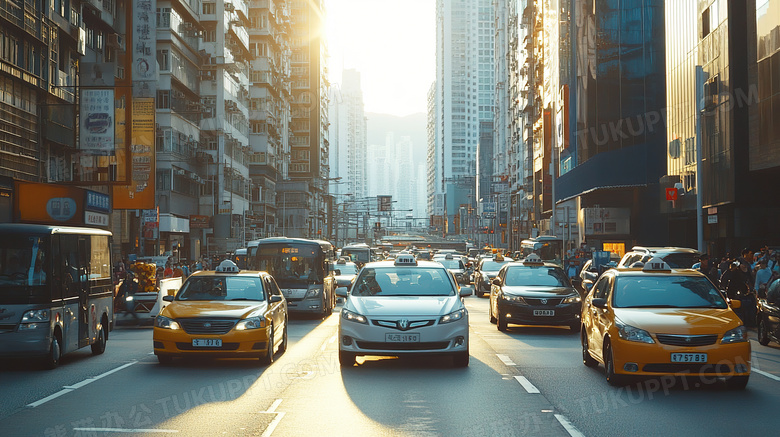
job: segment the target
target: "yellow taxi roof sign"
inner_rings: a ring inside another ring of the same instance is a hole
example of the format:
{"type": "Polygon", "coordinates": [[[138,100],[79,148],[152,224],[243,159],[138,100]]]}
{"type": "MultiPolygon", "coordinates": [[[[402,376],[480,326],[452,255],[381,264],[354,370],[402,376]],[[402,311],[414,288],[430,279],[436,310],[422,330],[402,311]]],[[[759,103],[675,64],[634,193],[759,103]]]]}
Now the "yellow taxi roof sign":
{"type": "Polygon", "coordinates": [[[524,260],[523,259],[524,264],[543,264],[543,261],[540,256],[535,253],[531,253],[527,256],[526,256],[524,260]]]}
{"type": "Polygon", "coordinates": [[[654,257],[649,260],[645,264],[642,269],[645,272],[671,272],[671,268],[663,259],[658,257],[654,257]]]}

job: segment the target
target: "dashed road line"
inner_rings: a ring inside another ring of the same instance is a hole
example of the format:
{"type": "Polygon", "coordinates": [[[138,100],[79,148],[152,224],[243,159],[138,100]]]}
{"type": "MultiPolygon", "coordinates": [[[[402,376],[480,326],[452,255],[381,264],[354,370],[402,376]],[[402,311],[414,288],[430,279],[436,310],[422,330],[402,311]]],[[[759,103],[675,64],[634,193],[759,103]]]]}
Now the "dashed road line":
{"type": "Polygon", "coordinates": [[[116,433],[179,433],[179,430],[161,429],[134,429],[112,428],[88,428],[83,427],[79,428],[73,428],[74,431],[87,432],[93,432],[116,433]]]}
{"type": "Polygon", "coordinates": [[[278,412],[280,413],[276,413],[276,416],[266,429],[261,436],[262,437],[270,437],[277,426],[278,426],[285,414],[284,412],[278,412]]]}
{"type": "Polygon", "coordinates": [[[282,399],[276,399],[272,404],[265,412],[266,413],[274,413],[276,409],[282,403],[282,399]]]}
{"type": "Polygon", "coordinates": [[[26,405],[29,407],[34,408],[43,404],[87,385],[100,379],[137,363],[139,361],[133,361],[99,375],[92,378],[89,378],[78,383],[68,386],[63,386],[63,389],[51,395],[32,403],[26,405]]]}
{"type": "Polygon", "coordinates": [[[766,377],[772,379],[776,381],[780,381],[780,377],[777,376],[773,374],[753,368],[751,372],[757,373],[766,377]]]}
{"type": "Polygon", "coordinates": [[[516,366],[516,365],[508,355],[500,354],[496,354],[496,355],[500,361],[501,360],[505,365],[510,366],[516,366]]]}
{"type": "Polygon", "coordinates": [[[558,421],[561,424],[571,437],[584,437],[584,434],[579,431],[565,416],[558,414],[553,415],[558,421]]]}
{"type": "Polygon", "coordinates": [[[533,394],[540,393],[540,392],[528,379],[523,376],[514,376],[514,377],[523,387],[529,394],[533,394]]]}

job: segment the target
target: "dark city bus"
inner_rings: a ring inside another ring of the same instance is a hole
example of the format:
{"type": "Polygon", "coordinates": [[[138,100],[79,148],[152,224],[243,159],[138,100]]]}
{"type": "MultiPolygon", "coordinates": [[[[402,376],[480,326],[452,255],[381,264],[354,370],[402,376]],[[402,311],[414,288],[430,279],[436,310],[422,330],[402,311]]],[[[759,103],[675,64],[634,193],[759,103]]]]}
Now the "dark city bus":
{"type": "Polygon", "coordinates": [[[23,224],[0,224],[0,347],[0,357],[27,357],[39,360],[48,368],[56,368],[62,355],[90,345],[94,355],[103,353],[114,321],[112,267],[110,246],[112,233],[99,229],[23,224]]]}
{"type": "Polygon", "coordinates": [[[333,245],[326,241],[278,237],[259,240],[255,254],[251,259],[250,268],[269,272],[275,279],[287,301],[289,312],[317,313],[324,317],[330,314],[335,306],[336,300],[335,292],[336,284],[330,268],[330,263],[336,260],[333,245]]]}

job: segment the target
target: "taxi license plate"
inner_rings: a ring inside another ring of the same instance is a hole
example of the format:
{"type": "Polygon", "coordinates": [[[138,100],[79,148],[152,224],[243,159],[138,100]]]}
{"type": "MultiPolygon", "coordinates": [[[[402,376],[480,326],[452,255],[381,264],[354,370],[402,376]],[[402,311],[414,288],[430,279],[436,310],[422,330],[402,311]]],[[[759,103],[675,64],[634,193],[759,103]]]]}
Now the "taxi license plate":
{"type": "Polygon", "coordinates": [[[554,316],[554,310],[534,310],[533,313],[534,316],[554,316]]]}
{"type": "Polygon", "coordinates": [[[707,354],[697,353],[671,353],[671,363],[707,363],[707,354]]]}
{"type": "Polygon", "coordinates": [[[391,343],[401,343],[420,342],[420,333],[410,333],[408,334],[385,334],[385,341],[391,343]]]}
{"type": "Polygon", "coordinates": [[[192,347],[222,347],[222,339],[192,339],[192,347]]]}

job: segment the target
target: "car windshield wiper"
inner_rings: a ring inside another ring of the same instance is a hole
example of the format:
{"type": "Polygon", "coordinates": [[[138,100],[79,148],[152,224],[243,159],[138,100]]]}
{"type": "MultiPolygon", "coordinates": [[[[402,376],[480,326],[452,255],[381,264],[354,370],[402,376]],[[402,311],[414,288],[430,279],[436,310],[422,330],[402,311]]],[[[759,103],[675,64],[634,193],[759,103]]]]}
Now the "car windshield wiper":
{"type": "Polygon", "coordinates": [[[260,300],[262,299],[258,299],[242,298],[234,298],[229,300],[234,301],[246,301],[253,300],[251,301],[260,300]]]}
{"type": "Polygon", "coordinates": [[[626,306],[617,306],[617,308],[685,308],[674,305],[657,304],[655,305],[648,305],[626,306]]]}

